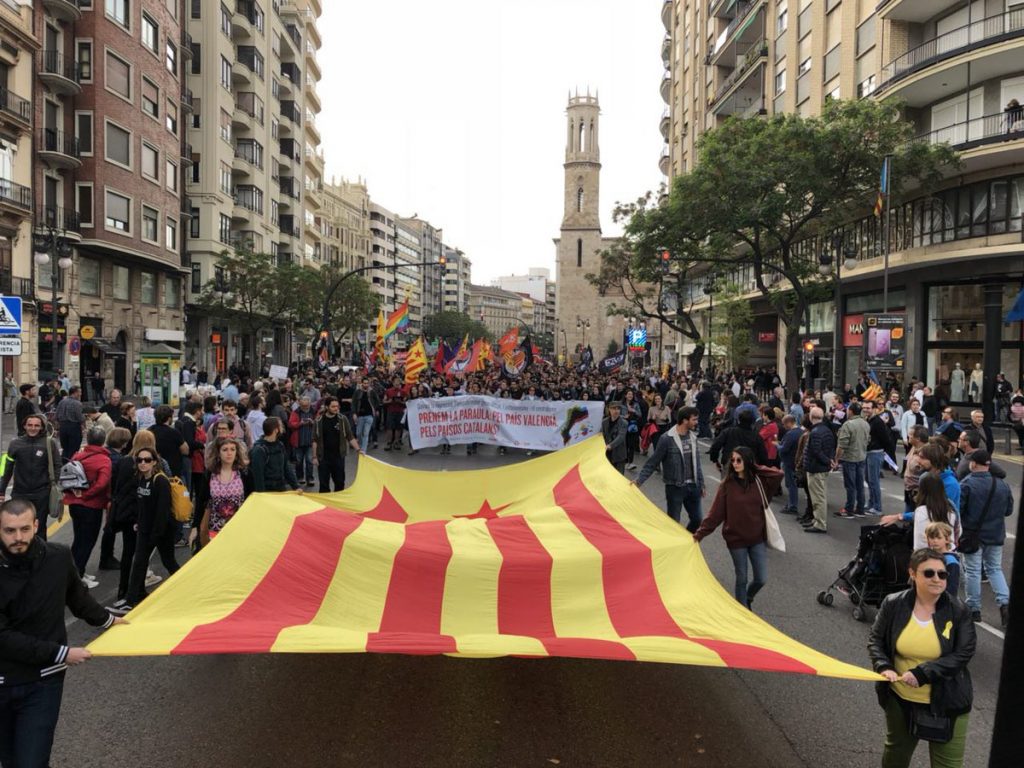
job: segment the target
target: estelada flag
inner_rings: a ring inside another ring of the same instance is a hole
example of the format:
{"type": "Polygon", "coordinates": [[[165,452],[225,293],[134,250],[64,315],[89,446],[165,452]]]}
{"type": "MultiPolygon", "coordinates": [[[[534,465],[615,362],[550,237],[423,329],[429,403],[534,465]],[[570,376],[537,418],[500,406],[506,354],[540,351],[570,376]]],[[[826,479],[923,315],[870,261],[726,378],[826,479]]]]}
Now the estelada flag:
{"type": "Polygon", "coordinates": [[[217,537],[128,615],[130,624],[112,627],[89,646],[95,656],[117,656],[289,652],[378,652],[464,656],[574,657],[663,662],[796,673],[876,681],[882,676],[830,657],[792,639],[737,602],[714,578],[692,537],[608,464],[600,435],[531,461],[490,469],[461,472],[412,471],[360,456],[355,483],[343,492],[329,495],[253,493],[217,537]]]}
{"type": "Polygon", "coordinates": [[[428,363],[422,337],[419,337],[414,343],[410,349],[405,360],[405,384],[411,384],[416,383],[419,379],[419,374],[427,368],[428,363]]]}

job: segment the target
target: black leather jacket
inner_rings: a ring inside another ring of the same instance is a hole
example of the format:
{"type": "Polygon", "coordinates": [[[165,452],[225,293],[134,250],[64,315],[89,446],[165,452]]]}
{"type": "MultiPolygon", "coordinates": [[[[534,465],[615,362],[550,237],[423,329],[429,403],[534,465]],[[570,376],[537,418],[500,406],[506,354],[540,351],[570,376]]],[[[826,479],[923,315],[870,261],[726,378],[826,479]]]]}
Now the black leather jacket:
{"type": "MultiPolygon", "coordinates": [[[[941,650],[940,658],[922,664],[911,670],[919,683],[932,685],[930,709],[935,715],[956,716],[970,711],[973,703],[973,687],[967,666],[974,654],[976,645],[976,632],[969,608],[960,601],[944,593],[938,599],[933,619],[941,650]]],[[[894,668],[895,647],[897,639],[911,618],[916,598],[915,589],[910,589],[887,596],[882,603],[870,632],[868,648],[874,670],[879,673],[894,668]]],[[[883,706],[891,690],[888,681],[876,684],[879,702],[883,706]]]]}

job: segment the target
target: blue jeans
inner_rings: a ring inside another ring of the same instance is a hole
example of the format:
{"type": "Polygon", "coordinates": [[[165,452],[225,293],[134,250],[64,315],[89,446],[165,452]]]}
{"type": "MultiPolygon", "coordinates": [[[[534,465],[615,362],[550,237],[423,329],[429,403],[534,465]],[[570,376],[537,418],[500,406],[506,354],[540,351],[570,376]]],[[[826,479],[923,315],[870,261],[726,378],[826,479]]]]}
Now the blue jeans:
{"type": "Polygon", "coordinates": [[[783,468],[788,500],[787,508],[797,512],[799,500],[799,488],[797,483],[797,479],[795,466],[783,463],[783,468]]]}
{"type": "Polygon", "coordinates": [[[306,446],[299,446],[294,449],[294,456],[296,464],[296,471],[297,477],[300,482],[313,482],[315,477],[314,468],[312,462],[312,445],[306,446]]]}
{"type": "Polygon", "coordinates": [[[880,513],[882,509],[881,476],[882,468],[884,461],[884,451],[880,450],[873,450],[867,452],[866,465],[866,471],[869,494],[868,508],[880,513]]]}
{"type": "Polygon", "coordinates": [[[736,580],[734,592],[737,601],[748,607],[757,593],[767,583],[767,565],[766,544],[762,542],[750,547],[733,549],[729,550],[734,565],[736,580]],[[753,581],[748,584],[748,558],[753,568],[753,581]]]}
{"type": "Polygon", "coordinates": [[[991,587],[994,593],[997,604],[1001,606],[1009,603],[1009,588],[1002,567],[1002,545],[986,545],[982,544],[978,552],[964,555],[964,566],[966,586],[966,603],[972,611],[981,611],[981,573],[983,565],[991,587]]]}
{"type": "Polygon", "coordinates": [[[665,484],[667,513],[676,523],[681,523],[681,510],[685,506],[689,519],[687,530],[693,534],[698,528],[703,518],[701,506],[701,492],[696,484],[679,485],[665,484]]]}
{"type": "Polygon", "coordinates": [[[841,461],[844,486],[846,493],[846,504],[845,508],[848,513],[865,513],[865,495],[864,490],[865,468],[865,462],[841,461]]]}
{"type": "Polygon", "coordinates": [[[371,414],[367,416],[358,416],[356,422],[356,436],[362,450],[365,454],[367,450],[371,432],[374,424],[374,418],[371,414]]]}
{"type": "Polygon", "coordinates": [[[48,679],[20,685],[0,686],[0,765],[21,768],[46,768],[49,764],[55,729],[59,718],[63,687],[63,675],[58,675],[48,679]]]}

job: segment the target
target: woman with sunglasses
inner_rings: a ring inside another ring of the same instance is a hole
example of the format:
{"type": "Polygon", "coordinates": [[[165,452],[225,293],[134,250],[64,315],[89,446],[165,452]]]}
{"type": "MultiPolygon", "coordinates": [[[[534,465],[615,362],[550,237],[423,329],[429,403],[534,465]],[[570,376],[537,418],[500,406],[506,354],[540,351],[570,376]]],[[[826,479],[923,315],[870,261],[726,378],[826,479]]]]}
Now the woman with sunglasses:
{"type": "Polygon", "coordinates": [[[708,515],[694,534],[695,541],[699,542],[724,522],[722,534],[733,561],[736,578],[734,592],[735,598],[744,606],[751,608],[754,597],[765,586],[767,579],[767,530],[764,510],[766,502],[774,497],[781,487],[783,473],[777,469],[756,465],[753,451],[744,445],[732,450],[725,476],[719,488],[708,515]],[[753,569],[753,580],[748,584],[748,559],[753,569]]]}
{"type": "Polygon", "coordinates": [[[887,768],[902,768],[909,765],[920,738],[928,739],[932,767],[963,766],[969,713],[973,700],[972,682],[967,666],[975,652],[976,632],[969,609],[946,591],[947,572],[943,554],[932,549],[918,549],[911,556],[909,568],[911,588],[890,595],[882,602],[871,631],[868,648],[874,669],[887,679],[876,686],[879,702],[885,712],[887,732],[882,761],[887,768]]]}
{"type": "Polygon", "coordinates": [[[129,559],[127,552],[128,539],[124,540],[126,550],[122,555],[122,583],[124,582],[125,564],[128,564],[127,591],[123,598],[126,602],[110,609],[118,615],[125,615],[146,597],[146,582],[149,560],[154,548],[158,551],[162,562],[169,575],[173,575],[179,567],[174,555],[176,530],[171,511],[171,492],[168,477],[160,469],[160,459],[155,448],[142,447],[132,450],[136,471],[128,487],[134,486],[135,494],[134,552],[129,559]]]}

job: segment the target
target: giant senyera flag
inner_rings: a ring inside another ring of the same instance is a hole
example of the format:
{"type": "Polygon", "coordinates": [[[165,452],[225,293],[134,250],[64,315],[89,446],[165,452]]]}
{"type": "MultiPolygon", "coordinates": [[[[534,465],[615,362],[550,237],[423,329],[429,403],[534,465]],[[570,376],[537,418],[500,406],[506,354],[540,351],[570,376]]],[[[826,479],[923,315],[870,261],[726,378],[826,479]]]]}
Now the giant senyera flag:
{"type": "Polygon", "coordinates": [[[461,472],[424,472],[397,468],[361,456],[355,484],[343,493],[327,495],[258,494],[251,497],[218,537],[131,613],[129,625],[111,628],[90,645],[96,656],[288,652],[385,652],[483,657],[573,657],[667,662],[878,680],[874,673],[829,657],[791,639],[737,603],[712,576],[693,538],[608,465],[600,438],[595,438],[528,462],[492,469],[461,472]]]}

